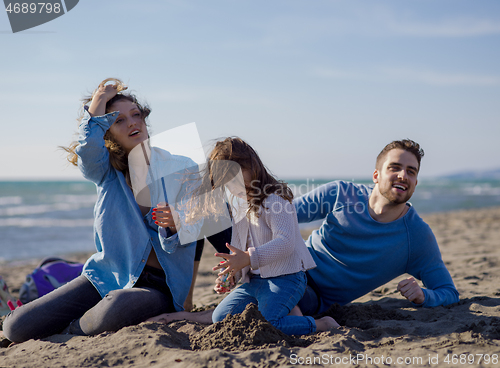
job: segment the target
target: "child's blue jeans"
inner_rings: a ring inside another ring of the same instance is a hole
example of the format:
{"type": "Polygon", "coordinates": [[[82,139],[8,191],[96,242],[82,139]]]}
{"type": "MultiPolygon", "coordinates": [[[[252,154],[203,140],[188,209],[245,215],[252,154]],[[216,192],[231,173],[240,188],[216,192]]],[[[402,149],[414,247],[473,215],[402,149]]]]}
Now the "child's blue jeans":
{"type": "Polygon", "coordinates": [[[300,335],[312,333],[316,331],[316,325],[313,318],[309,316],[288,316],[288,314],[297,304],[303,295],[306,287],[306,277],[304,272],[297,272],[297,273],[275,277],[267,278],[263,278],[259,275],[251,275],[250,282],[244,284],[233,291],[218,305],[213,314],[212,318],[214,323],[223,320],[226,315],[242,313],[248,304],[253,303],[257,305],[259,310],[267,321],[286,334],[291,335],[300,335]]]}

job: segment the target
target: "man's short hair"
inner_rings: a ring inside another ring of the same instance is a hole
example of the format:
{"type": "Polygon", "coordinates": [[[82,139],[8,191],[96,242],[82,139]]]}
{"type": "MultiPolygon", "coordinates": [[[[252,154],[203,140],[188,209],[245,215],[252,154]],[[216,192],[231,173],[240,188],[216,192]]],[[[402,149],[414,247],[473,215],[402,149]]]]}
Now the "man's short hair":
{"type": "Polygon", "coordinates": [[[404,139],[402,140],[396,140],[386,145],[377,157],[376,164],[376,169],[379,170],[382,163],[386,155],[390,150],[397,149],[402,149],[411,153],[415,156],[418,162],[418,170],[420,169],[420,165],[421,159],[424,155],[424,150],[420,146],[420,145],[412,140],[408,139],[404,139]]]}

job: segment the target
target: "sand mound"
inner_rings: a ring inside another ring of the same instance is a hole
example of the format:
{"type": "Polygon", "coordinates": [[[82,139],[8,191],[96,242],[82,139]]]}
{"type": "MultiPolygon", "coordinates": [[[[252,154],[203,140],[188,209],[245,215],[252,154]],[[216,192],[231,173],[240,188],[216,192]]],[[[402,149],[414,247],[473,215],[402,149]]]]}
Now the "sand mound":
{"type": "Polygon", "coordinates": [[[249,304],[243,313],[235,315],[229,315],[223,320],[207,327],[198,334],[193,336],[191,342],[191,346],[193,350],[208,350],[216,348],[228,351],[242,351],[281,346],[307,346],[312,343],[300,338],[294,338],[283,333],[270,324],[262,315],[255,304],[249,304]]]}

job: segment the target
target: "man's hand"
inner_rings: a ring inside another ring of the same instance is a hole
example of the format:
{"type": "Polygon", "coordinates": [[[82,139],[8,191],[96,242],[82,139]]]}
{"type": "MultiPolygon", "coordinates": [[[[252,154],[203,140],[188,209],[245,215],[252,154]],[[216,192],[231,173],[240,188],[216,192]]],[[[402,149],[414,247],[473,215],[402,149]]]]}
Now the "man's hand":
{"type": "Polygon", "coordinates": [[[408,278],[398,283],[397,289],[401,294],[411,302],[418,304],[422,304],[425,300],[425,296],[421,288],[413,277],[408,278]]]}
{"type": "Polygon", "coordinates": [[[219,273],[219,276],[229,274],[229,276],[233,276],[239,271],[245,267],[250,265],[250,256],[248,251],[245,252],[226,243],[226,247],[232,252],[231,254],[223,253],[216,253],[215,256],[223,258],[227,261],[221,263],[213,268],[214,271],[220,269],[225,269],[223,272],[219,273]]]}

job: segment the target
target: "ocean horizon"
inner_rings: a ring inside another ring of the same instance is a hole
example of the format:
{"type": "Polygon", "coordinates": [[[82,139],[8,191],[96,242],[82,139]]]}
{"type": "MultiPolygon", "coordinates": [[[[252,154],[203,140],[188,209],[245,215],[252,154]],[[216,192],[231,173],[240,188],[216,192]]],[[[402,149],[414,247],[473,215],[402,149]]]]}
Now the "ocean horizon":
{"type": "MultiPolygon", "coordinates": [[[[81,252],[95,252],[93,236],[93,209],[96,198],[96,189],[93,183],[80,180],[64,180],[22,181],[9,180],[0,182],[0,262],[27,259],[41,259],[45,257],[81,252]]],[[[428,178],[420,178],[416,191],[410,201],[420,215],[432,213],[500,206],[500,179],[428,178]]],[[[335,179],[315,178],[311,179],[295,179],[287,181],[296,196],[303,194],[335,179]]],[[[372,180],[351,180],[357,183],[370,185],[372,180]]],[[[320,222],[312,224],[300,224],[302,228],[315,226],[319,227],[320,222]]]]}

